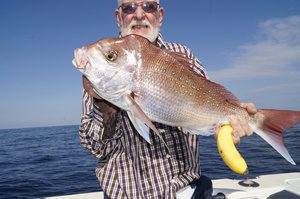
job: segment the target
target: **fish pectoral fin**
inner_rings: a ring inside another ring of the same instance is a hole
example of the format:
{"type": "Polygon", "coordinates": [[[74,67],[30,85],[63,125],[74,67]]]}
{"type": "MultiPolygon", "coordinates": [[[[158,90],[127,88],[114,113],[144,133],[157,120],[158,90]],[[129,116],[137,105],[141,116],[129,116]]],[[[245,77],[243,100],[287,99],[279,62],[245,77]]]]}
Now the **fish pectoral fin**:
{"type": "Polygon", "coordinates": [[[142,122],[142,121],[137,118],[133,116],[132,112],[127,111],[127,113],[129,117],[130,121],[131,121],[135,128],[142,137],[150,144],[151,144],[151,142],[149,132],[149,127],[142,122]]]}
{"type": "Polygon", "coordinates": [[[187,55],[184,53],[176,52],[165,49],[166,52],[174,58],[181,64],[184,66],[190,66],[191,64],[191,62],[192,64],[194,60],[185,56],[187,55]]]}
{"type": "Polygon", "coordinates": [[[131,121],[136,129],[143,138],[149,143],[151,143],[150,141],[149,132],[149,128],[153,130],[155,133],[159,135],[159,132],[152,122],[149,118],[143,111],[130,95],[129,94],[129,98],[131,102],[131,105],[128,112],[128,115],[131,121]]]}
{"type": "Polygon", "coordinates": [[[161,135],[160,134],[160,133],[154,125],[150,119],[139,106],[134,100],[130,94],[128,97],[130,99],[131,103],[131,105],[129,109],[129,117],[136,129],[139,133],[147,142],[151,144],[149,133],[149,128],[153,130],[153,131],[160,139],[165,146],[169,154],[170,152],[170,150],[168,146],[161,135]]]}

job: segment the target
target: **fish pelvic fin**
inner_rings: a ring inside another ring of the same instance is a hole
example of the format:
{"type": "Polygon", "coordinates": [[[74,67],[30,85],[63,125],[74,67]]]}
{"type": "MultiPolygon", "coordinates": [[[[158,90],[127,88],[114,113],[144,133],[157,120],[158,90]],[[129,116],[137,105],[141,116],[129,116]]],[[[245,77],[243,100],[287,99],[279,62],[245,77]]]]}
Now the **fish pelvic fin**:
{"type": "Polygon", "coordinates": [[[208,128],[196,129],[182,128],[182,130],[184,133],[188,133],[193,134],[204,136],[210,136],[215,134],[215,128],[209,127],[208,128]]]}
{"type": "Polygon", "coordinates": [[[255,132],[266,141],[278,152],[288,161],[292,164],[295,165],[295,164],[284,144],[282,135],[284,131],[298,123],[300,123],[300,111],[279,110],[267,109],[260,109],[256,115],[255,113],[256,124],[250,124],[255,132]]]}

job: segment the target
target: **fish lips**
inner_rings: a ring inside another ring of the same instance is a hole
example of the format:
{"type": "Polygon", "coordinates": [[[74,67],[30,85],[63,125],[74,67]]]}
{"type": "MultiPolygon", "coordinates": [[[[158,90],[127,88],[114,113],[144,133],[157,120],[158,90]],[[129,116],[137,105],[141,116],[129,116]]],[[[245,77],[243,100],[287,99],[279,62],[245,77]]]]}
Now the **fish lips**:
{"type": "Polygon", "coordinates": [[[86,55],[85,50],[82,48],[78,48],[74,50],[74,59],[72,61],[73,65],[78,69],[84,69],[88,68],[88,67],[90,64],[89,59],[86,55]]]}

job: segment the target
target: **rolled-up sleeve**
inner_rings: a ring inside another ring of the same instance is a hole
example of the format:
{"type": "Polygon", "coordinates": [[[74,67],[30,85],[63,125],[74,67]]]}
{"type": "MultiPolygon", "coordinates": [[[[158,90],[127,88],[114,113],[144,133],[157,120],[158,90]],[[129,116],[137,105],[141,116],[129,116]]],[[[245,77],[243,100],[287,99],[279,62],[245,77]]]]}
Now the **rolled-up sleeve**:
{"type": "Polygon", "coordinates": [[[94,155],[98,158],[105,158],[113,149],[117,147],[120,141],[121,134],[120,131],[121,130],[112,132],[114,134],[108,138],[103,139],[104,128],[103,119],[103,114],[98,106],[94,104],[94,98],[92,97],[84,90],[82,96],[82,114],[81,123],[79,129],[80,143],[86,148],[94,155]]]}

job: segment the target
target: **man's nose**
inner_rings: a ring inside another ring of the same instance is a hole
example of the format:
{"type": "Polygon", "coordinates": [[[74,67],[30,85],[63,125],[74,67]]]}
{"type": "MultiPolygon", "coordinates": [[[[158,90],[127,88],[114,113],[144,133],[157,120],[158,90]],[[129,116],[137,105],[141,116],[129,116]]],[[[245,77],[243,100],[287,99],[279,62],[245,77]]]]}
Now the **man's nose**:
{"type": "Polygon", "coordinates": [[[144,19],[145,15],[145,11],[143,10],[141,6],[137,6],[137,8],[135,12],[136,18],[139,19],[144,19]]]}

